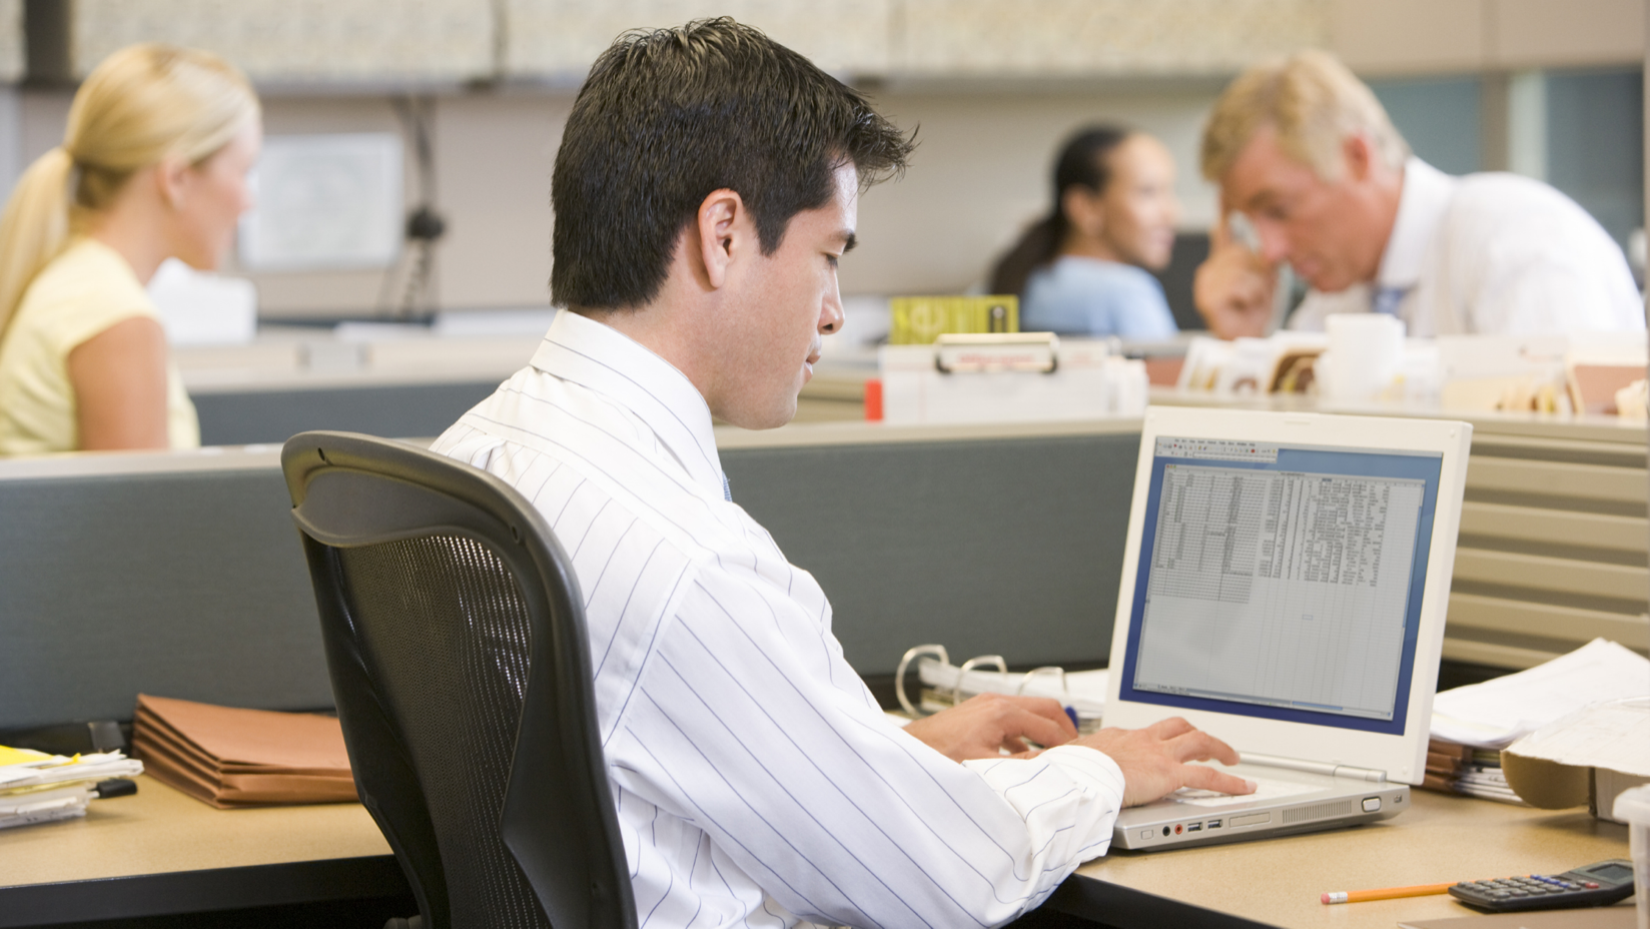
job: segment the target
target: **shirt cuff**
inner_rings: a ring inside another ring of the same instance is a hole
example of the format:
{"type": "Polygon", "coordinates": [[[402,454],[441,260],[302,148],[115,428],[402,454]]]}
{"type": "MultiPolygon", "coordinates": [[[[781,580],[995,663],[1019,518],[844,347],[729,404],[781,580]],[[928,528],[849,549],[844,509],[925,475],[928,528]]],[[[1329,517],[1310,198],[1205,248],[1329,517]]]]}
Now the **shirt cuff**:
{"type": "Polygon", "coordinates": [[[1046,750],[1036,758],[1056,765],[1076,779],[1093,785],[1102,797],[1111,800],[1113,810],[1121,809],[1125,785],[1124,776],[1114,760],[1099,750],[1087,746],[1065,745],[1046,750]]]}

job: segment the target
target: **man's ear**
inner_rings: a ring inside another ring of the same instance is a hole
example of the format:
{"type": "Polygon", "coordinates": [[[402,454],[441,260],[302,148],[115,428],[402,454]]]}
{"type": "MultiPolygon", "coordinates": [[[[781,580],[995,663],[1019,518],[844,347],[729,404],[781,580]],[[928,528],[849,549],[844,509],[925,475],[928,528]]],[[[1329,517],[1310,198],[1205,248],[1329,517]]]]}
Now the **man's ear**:
{"type": "Polygon", "coordinates": [[[1370,139],[1364,134],[1360,132],[1345,137],[1342,144],[1343,156],[1345,160],[1348,179],[1361,182],[1369,178],[1375,157],[1373,145],[1370,139]]]}
{"type": "Polygon", "coordinates": [[[707,281],[712,289],[720,289],[725,283],[729,266],[743,253],[745,228],[750,225],[740,194],[730,189],[719,189],[706,197],[698,210],[696,221],[701,257],[707,281]]]}

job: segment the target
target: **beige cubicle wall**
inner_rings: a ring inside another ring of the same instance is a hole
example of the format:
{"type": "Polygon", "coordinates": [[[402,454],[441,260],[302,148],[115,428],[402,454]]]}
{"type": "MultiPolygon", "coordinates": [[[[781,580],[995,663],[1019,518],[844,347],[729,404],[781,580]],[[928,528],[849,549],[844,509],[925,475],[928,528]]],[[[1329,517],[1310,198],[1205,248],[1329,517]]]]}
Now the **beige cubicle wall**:
{"type": "Polygon", "coordinates": [[[277,444],[304,430],[332,429],[386,436],[435,437],[529,361],[540,339],[539,334],[453,337],[436,336],[428,326],[369,326],[345,330],[343,338],[332,328],[265,328],[254,342],[245,345],[184,347],[173,351],[186,387],[199,413],[203,443],[209,445],[277,444]]]}
{"type": "Polygon", "coordinates": [[[1648,590],[1646,441],[1643,424],[1561,423],[1477,418],[1444,652],[1446,658],[1516,668],[1537,664],[1596,637],[1609,638],[1641,652],[1650,649],[1650,619],[1646,615],[1648,590]]]}

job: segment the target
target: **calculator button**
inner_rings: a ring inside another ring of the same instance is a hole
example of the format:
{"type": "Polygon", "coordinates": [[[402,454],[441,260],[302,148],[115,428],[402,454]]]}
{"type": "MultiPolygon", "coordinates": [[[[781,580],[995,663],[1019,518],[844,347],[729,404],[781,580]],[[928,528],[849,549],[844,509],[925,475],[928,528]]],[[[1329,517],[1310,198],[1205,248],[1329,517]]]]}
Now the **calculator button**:
{"type": "Polygon", "coordinates": [[[1588,881],[1590,882],[1584,882],[1583,886],[1588,889],[1596,889],[1600,888],[1598,883],[1588,881]]]}

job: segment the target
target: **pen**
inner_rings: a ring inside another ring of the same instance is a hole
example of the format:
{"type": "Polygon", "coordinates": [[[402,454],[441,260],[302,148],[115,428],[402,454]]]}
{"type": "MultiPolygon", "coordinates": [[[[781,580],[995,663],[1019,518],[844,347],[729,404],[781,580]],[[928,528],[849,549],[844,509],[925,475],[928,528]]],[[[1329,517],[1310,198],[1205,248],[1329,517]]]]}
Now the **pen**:
{"type": "Polygon", "coordinates": [[[1444,894],[1456,882],[1445,882],[1432,884],[1380,889],[1325,893],[1321,895],[1321,902],[1327,905],[1418,896],[1444,894]]]}

